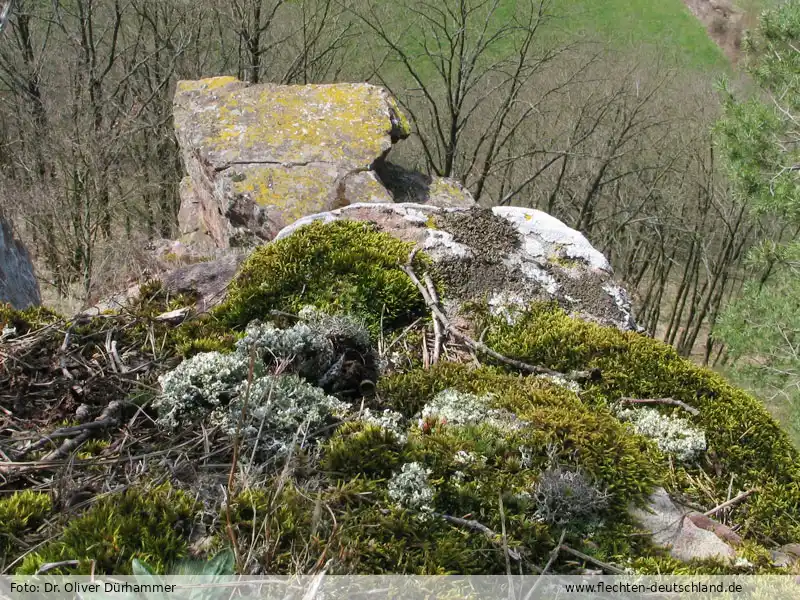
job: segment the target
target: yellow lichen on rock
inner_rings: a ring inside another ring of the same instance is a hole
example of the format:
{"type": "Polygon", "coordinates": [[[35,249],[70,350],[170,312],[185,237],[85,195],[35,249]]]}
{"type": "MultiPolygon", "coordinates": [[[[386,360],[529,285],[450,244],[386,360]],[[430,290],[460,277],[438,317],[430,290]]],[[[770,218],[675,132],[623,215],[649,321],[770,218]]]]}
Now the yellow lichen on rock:
{"type": "Polygon", "coordinates": [[[245,167],[236,172],[242,176],[230,178],[233,194],[246,194],[255,203],[260,206],[271,206],[281,209],[284,216],[290,222],[308,214],[312,214],[326,209],[329,202],[329,193],[337,177],[337,170],[326,165],[298,167],[288,170],[279,166],[261,165],[255,167],[245,167]]]}
{"type": "Polygon", "coordinates": [[[392,141],[410,135],[410,126],[396,102],[381,88],[367,84],[338,84],[299,86],[260,85],[254,86],[235,86],[229,77],[195,82],[181,82],[176,98],[176,125],[180,131],[187,131],[192,138],[203,140],[202,149],[216,167],[228,162],[272,162],[293,164],[315,162],[337,163],[343,166],[367,168],[391,147],[392,141]],[[223,93],[202,95],[197,91],[214,91],[223,93]]]}
{"type": "Polygon", "coordinates": [[[289,223],[301,217],[354,203],[392,202],[392,195],[371,171],[382,161],[394,143],[410,135],[410,125],[397,103],[385,89],[365,83],[314,85],[249,85],[230,76],[179,82],[175,98],[174,122],[177,136],[192,186],[185,185],[180,213],[182,234],[196,231],[200,222],[204,223],[218,247],[228,247],[243,226],[258,238],[271,239],[277,223],[289,223]]]}

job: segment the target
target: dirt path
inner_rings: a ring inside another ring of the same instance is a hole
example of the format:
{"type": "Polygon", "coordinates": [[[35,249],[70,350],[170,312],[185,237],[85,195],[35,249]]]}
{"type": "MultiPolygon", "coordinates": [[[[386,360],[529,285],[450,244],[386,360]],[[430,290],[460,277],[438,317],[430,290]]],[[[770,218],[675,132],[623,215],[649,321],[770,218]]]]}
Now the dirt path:
{"type": "Polygon", "coordinates": [[[690,10],[705,26],[709,35],[721,48],[733,64],[737,63],[741,55],[741,49],[742,35],[745,28],[744,14],[735,7],[730,0],[683,0],[690,10]]]}

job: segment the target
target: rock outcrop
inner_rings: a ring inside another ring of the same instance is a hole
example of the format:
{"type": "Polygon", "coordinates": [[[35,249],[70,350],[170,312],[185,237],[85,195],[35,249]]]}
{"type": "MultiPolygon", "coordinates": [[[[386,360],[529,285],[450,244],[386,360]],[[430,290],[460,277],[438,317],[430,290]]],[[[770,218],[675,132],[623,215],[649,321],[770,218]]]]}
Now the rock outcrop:
{"type": "Polygon", "coordinates": [[[647,508],[633,508],[630,513],[652,536],[653,541],[658,545],[668,548],[672,557],[685,562],[696,560],[720,560],[728,563],[736,558],[736,552],[734,548],[742,542],[741,538],[729,528],[699,513],[685,508],[674,502],[663,488],[657,488],[651,496],[647,508]]]}
{"type": "Polygon", "coordinates": [[[9,223],[0,214],[0,303],[10,303],[15,309],[22,309],[42,303],[41,302],[39,286],[34,274],[34,269],[29,255],[22,243],[15,239],[9,223]]]}
{"type": "Polygon", "coordinates": [[[276,239],[284,238],[312,221],[356,220],[374,223],[382,230],[404,241],[413,242],[431,258],[449,293],[445,307],[454,317],[463,302],[488,300],[491,311],[513,320],[515,314],[536,301],[555,301],[569,313],[587,320],[628,330],[636,329],[625,289],[614,282],[612,269],[606,258],[590,244],[584,236],[553,217],[538,210],[512,207],[460,209],[405,203],[376,205],[359,204],[303,218],[279,232],[276,239]]]}
{"type": "Polygon", "coordinates": [[[181,186],[180,230],[187,242],[223,248],[245,245],[255,240],[269,240],[282,228],[302,216],[343,207],[351,203],[392,202],[396,194],[412,194],[416,200],[465,205],[474,203],[468,192],[450,180],[433,179],[394,168],[380,168],[393,144],[410,135],[410,126],[397,105],[385,89],[367,84],[343,84],[298,86],[250,85],[227,76],[204,80],[179,82],[175,98],[174,115],[176,132],[188,174],[181,186]],[[377,171],[381,170],[388,182],[384,183],[377,171]]]}

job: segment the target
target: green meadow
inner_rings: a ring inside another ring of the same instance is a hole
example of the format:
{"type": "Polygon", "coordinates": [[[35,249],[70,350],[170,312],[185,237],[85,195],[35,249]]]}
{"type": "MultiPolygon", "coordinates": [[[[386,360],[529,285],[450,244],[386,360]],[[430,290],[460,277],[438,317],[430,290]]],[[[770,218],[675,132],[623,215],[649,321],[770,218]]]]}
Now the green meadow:
{"type": "Polygon", "coordinates": [[[704,27],[691,13],[682,0],[554,0],[553,11],[558,16],[558,25],[563,31],[597,37],[620,47],[639,47],[652,44],[662,52],[666,52],[665,58],[672,58],[678,65],[702,68],[723,68],[728,64],[724,54],[708,35],[704,27]]]}

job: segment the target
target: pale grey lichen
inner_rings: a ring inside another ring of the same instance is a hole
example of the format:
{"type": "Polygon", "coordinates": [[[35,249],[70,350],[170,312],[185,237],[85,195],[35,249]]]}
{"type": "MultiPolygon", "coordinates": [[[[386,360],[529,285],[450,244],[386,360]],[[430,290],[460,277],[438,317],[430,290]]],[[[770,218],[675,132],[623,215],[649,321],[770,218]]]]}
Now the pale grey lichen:
{"type": "Polygon", "coordinates": [[[425,469],[419,462],[412,462],[403,465],[400,473],[395,473],[388,484],[388,493],[391,500],[401,507],[423,512],[433,512],[432,504],[435,492],[433,488],[428,481],[428,476],[433,472],[429,469],[425,469]]]}
{"type": "Polygon", "coordinates": [[[372,412],[369,408],[365,408],[358,419],[364,422],[378,426],[384,431],[391,433],[403,445],[407,440],[407,433],[405,423],[405,419],[402,414],[396,412],[389,409],[385,409],[381,412],[372,412]]]}
{"type": "MultiPolygon", "coordinates": [[[[159,412],[157,423],[162,426],[173,429],[206,417],[212,412],[227,405],[239,392],[241,384],[248,378],[249,362],[237,354],[222,354],[218,352],[199,353],[184,361],[173,370],[163,375],[159,379],[163,392],[154,400],[153,405],[159,412]]],[[[258,360],[255,366],[257,376],[263,371],[263,365],[258,360]]]]}
{"type": "Polygon", "coordinates": [[[254,350],[260,358],[267,360],[277,360],[284,359],[306,361],[312,360],[318,364],[324,364],[330,361],[333,355],[333,350],[331,342],[305,322],[299,322],[287,329],[280,329],[269,323],[253,322],[247,326],[244,337],[237,342],[237,352],[246,356],[254,350]]]}
{"type": "Polygon", "coordinates": [[[519,446],[520,457],[521,463],[524,468],[531,468],[533,464],[534,450],[526,446],[519,446]]]}
{"type": "Polygon", "coordinates": [[[532,491],[532,497],[536,505],[535,516],[539,521],[555,525],[563,525],[576,521],[590,521],[596,517],[597,513],[608,505],[609,494],[595,487],[583,472],[564,469],[558,465],[554,465],[542,472],[532,491]]]}
{"type": "Polygon", "coordinates": [[[336,382],[343,374],[349,354],[355,353],[369,369],[378,369],[378,358],[372,346],[369,332],[362,321],[348,315],[329,315],[307,306],[298,313],[299,321],[288,328],[281,329],[272,324],[255,321],[249,324],[242,339],[237,344],[237,352],[245,356],[254,353],[267,364],[284,363],[284,367],[300,375],[312,383],[334,392],[336,382]]]}
{"type": "Polygon", "coordinates": [[[664,452],[672,455],[679,460],[684,461],[692,460],[706,449],[706,441],[705,432],[692,426],[686,419],[662,414],[657,409],[645,408],[623,409],[618,411],[617,415],[621,420],[629,422],[636,432],[655,441],[659,448],[664,452]]]}
{"type": "Polygon", "coordinates": [[[253,456],[260,462],[285,456],[293,446],[304,446],[331,433],[335,422],[344,418],[352,406],[326,394],[319,388],[312,385],[295,375],[288,374],[277,376],[267,375],[255,379],[248,389],[246,381],[239,389],[239,393],[224,410],[218,410],[211,414],[210,422],[221,427],[223,432],[232,437],[238,434],[249,455],[253,456]]]}
{"type": "Polygon", "coordinates": [[[576,393],[581,392],[581,386],[575,381],[559,375],[553,375],[543,374],[536,377],[546,380],[555,385],[576,393]]]}
{"type": "Polygon", "coordinates": [[[333,422],[344,417],[351,407],[293,374],[266,375],[264,364],[258,359],[253,362],[253,374],[250,382],[250,359],[241,353],[224,354],[212,352],[199,354],[186,360],[175,369],[160,378],[162,392],[152,404],[160,412],[156,422],[163,427],[175,429],[203,421],[218,427],[226,435],[232,438],[238,434],[243,445],[251,457],[259,462],[282,456],[295,444],[303,445],[331,433],[333,422]]]}
{"type": "Polygon", "coordinates": [[[453,459],[456,464],[465,465],[470,465],[474,464],[479,461],[479,457],[476,453],[463,450],[458,450],[455,454],[453,459]]]}
{"type": "Polygon", "coordinates": [[[488,394],[481,396],[457,391],[449,388],[439,393],[428,403],[424,406],[419,416],[420,427],[426,420],[435,420],[447,425],[457,426],[481,424],[486,424],[502,430],[514,430],[524,427],[525,423],[517,418],[513,413],[491,407],[492,396],[488,394]]]}

